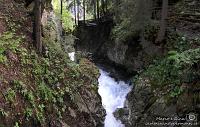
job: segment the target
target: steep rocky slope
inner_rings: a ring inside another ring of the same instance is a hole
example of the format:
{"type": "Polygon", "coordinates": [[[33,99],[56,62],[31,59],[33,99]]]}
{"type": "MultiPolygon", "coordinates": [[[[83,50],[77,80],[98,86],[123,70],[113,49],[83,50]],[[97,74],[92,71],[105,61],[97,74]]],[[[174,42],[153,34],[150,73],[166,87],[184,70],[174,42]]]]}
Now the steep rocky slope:
{"type": "Polygon", "coordinates": [[[47,126],[60,127],[62,126],[79,127],[77,126],[86,127],[102,126],[105,113],[101,103],[100,97],[97,92],[97,80],[99,73],[95,65],[88,60],[84,58],[80,60],[79,64],[70,61],[66,53],[56,37],[55,25],[50,21],[44,26],[43,39],[45,47],[45,51],[42,55],[38,55],[33,45],[32,34],[32,19],[28,12],[24,6],[23,1],[6,0],[0,0],[0,94],[0,126],[6,127],[13,126],[34,126],[47,126]]]}

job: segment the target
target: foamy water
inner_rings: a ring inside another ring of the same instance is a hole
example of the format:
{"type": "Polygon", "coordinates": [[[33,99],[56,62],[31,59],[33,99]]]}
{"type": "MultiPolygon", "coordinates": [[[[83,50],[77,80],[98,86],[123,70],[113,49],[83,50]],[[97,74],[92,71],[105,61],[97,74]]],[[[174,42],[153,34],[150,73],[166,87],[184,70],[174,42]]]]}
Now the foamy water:
{"type": "Polygon", "coordinates": [[[72,53],[68,53],[69,57],[71,61],[75,61],[75,52],[70,52],[72,53]]]}
{"type": "Polygon", "coordinates": [[[125,127],[121,122],[120,120],[116,120],[116,119],[113,114],[116,110],[118,108],[122,108],[124,107],[124,103],[126,99],[127,94],[130,92],[131,88],[132,87],[122,81],[117,82],[112,78],[110,77],[108,73],[102,70],[100,70],[101,75],[100,76],[98,80],[99,84],[99,88],[98,91],[102,99],[102,104],[104,108],[106,111],[106,117],[104,123],[104,127],[125,127]]]}

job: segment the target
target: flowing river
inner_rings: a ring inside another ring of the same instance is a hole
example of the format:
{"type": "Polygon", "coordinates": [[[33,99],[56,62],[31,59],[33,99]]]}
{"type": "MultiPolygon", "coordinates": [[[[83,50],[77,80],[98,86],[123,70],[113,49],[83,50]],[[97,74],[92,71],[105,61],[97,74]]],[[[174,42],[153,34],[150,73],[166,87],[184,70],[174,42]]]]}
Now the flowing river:
{"type": "Polygon", "coordinates": [[[106,117],[104,123],[104,127],[124,127],[120,120],[116,120],[116,119],[113,114],[116,110],[118,108],[123,108],[126,98],[127,94],[131,91],[131,86],[122,81],[116,82],[115,79],[111,78],[108,73],[102,70],[100,70],[101,75],[100,76],[98,80],[99,84],[99,87],[98,91],[102,99],[102,104],[106,111],[106,117]]]}
{"type": "MultiPolygon", "coordinates": [[[[115,81],[115,79],[110,77],[108,73],[100,69],[100,74],[101,74],[98,80],[99,84],[99,87],[98,92],[102,99],[102,104],[104,108],[106,111],[106,117],[104,123],[104,127],[125,127],[121,122],[121,121],[116,119],[113,114],[117,109],[118,108],[123,108],[126,98],[127,94],[130,92],[132,87],[127,84],[123,81],[118,81],[120,82],[115,81]]],[[[70,52],[72,53],[68,53],[70,59],[73,61],[75,60],[75,52],[70,52]]]]}

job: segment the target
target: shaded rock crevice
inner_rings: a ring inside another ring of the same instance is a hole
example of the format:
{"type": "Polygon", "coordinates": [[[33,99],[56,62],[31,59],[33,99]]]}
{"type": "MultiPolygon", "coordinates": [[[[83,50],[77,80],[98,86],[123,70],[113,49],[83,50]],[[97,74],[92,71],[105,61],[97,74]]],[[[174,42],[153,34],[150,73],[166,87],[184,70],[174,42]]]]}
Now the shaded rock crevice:
{"type": "MultiPolygon", "coordinates": [[[[112,32],[114,25],[113,21],[109,20],[109,21],[94,23],[94,25],[90,25],[86,24],[85,25],[81,25],[76,28],[75,35],[77,39],[75,42],[75,47],[77,51],[80,51],[86,53],[91,53],[94,58],[99,59],[104,59],[104,61],[108,62],[112,65],[118,66],[119,67],[123,69],[126,73],[131,74],[132,74],[140,70],[150,63],[152,62],[152,58],[160,54],[162,55],[162,51],[160,47],[155,45],[151,42],[144,40],[139,37],[130,38],[124,42],[117,42],[119,41],[113,39],[112,32]]],[[[94,62],[97,63],[99,62],[94,62]]]]}

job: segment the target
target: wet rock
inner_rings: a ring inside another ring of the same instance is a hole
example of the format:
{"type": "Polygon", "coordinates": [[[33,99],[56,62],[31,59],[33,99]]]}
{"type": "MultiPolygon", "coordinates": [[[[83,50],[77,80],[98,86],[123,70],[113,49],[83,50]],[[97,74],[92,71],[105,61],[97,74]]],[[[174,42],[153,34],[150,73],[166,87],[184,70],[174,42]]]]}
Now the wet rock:
{"type": "Polygon", "coordinates": [[[123,123],[128,124],[126,122],[128,121],[129,111],[127,107],[126,107],[122,109],[117,109],[114,113],[114,115],[116,119],[120,119],[122,122],[123,123]]]}

